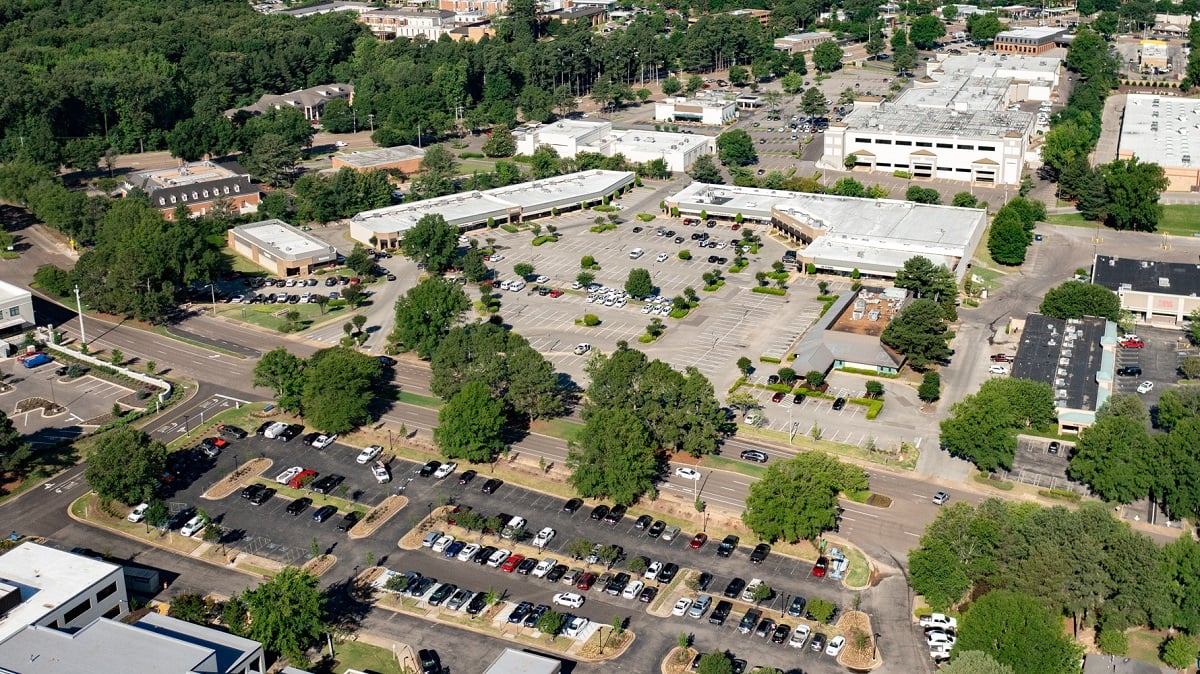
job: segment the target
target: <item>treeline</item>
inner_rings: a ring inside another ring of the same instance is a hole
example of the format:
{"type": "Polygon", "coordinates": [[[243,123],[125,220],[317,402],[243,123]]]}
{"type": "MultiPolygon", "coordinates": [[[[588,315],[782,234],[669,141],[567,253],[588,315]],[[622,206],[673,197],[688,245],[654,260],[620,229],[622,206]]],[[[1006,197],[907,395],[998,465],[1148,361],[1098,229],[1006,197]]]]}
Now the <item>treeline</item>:
{"type": "Polygon", "coordinates": [[[910,584],[936,610],[964,608],[956,651],[980,650],[1017,672],[1077,673],[1079,650],[1062,631],[1062,616],[1076,620],[1075,627],[1097,627],[1097,644],[1103,652],[1123,656],[1128,647],[1125,629],[1136,626],[1181,630],[1195,635],[1200,629],[1200,545],[1187,534],[1163,548],[1115,519],[1107,506],[1088,502],[1076,510],[990,499],[975,507],[962,502],[942,511],[927,528],[919,548],[910,555],[910,584]],[[1009,608],[997,616],[996,604],[1009,608]]]}

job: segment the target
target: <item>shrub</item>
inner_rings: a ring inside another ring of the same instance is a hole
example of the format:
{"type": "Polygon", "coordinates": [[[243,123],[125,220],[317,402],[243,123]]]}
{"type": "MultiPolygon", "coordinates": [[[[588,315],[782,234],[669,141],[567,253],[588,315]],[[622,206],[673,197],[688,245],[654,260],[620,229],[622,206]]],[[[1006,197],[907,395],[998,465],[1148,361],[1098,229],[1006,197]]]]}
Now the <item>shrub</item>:
{"type": "Polygon", "coordinates": [[[600,319],[596,315],[592,314],[585,314],[583,318],[583,324],[588,327],[593,327],[600,324],[600,319]]]}
{"type": "Polygon", "coordinates": [[[786,289],[780,288],[761,286],[756,286],[750,290],[755,293],[768,294],[778,296],[785,296],[787,292],[786,289]]]}
{"type": "Polygon", "coordinates": [[[581,268],[586,269],[590,269],[596,265],[595,260],[593,256],[589,255],[586,255],[581,258],[581,268]]]}
{"type": "Polygon", "coordinates": [[[940,373],[933,371],[927,371],[923,376],[923,380],[918,389],[918,396],[922,401],[931,402],[938,400],[940,396],[940,373]]]}
{"type": "Polygon", "coordinates": [[[807,263],[805,267],[806,273],[810,275],[814,275],[818,272],[814,263],[807,263]]]}
{"type": "Polygon", "coordinates": [[[641,213],[636,216],[636,218],[644,222],[648,222],[652,221],[655,217],[654,215],[646,213],[641,213]]]}
{"type": "Polygon", "coordinates": [[[689,250],[683,249],[678,254],[678,258],[681,260],[688,260],[692,259],[692,255],[689,250]]]}
{"type": "Polygon", "coordinates": [[[507,223],[500,226],[503,230],[510,233],[514,233],[514,234],[518,232],[518,228],[515,226],[507,223]]]}
{"type": "Polygon", "coordinates": [[[824,384],[826,378],[824,373],[816,370],[811,370],[805,374],[805,379],[809,386],[814,388],[819,387],[824,384]]]}
{"type": "Polygon", "coordinates": [[[1103,653],[1112,655],[1123,656],[1128,653],[1128,640],[1126,634],[1120,630],[1110,629],[1101,629],[1098,633],[1096,639],[1096,645],[1103,653]]]}

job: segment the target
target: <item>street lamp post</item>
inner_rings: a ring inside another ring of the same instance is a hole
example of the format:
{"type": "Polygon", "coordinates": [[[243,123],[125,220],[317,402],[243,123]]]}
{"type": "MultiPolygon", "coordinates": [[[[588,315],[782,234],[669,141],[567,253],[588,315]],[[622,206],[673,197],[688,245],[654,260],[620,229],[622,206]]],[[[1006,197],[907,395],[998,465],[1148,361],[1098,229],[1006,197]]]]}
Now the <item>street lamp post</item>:
{"type": "Polygon", "coordinates": [[[212,313],[215,317],[217,312],[216,306],[215,295],[215,283],[211,283],[207,285],[210,287],[211,294],[212,308],[212,313]]]}
{"type": "Polygon", "coordinates": [[[74,290],[77,301],[77,311],[79,318],[81,337],[81,344],[86,345],[87,342],[84,327],[83,313],[82,311],[80,291],[78,284],[76,284],[74,290]]]}

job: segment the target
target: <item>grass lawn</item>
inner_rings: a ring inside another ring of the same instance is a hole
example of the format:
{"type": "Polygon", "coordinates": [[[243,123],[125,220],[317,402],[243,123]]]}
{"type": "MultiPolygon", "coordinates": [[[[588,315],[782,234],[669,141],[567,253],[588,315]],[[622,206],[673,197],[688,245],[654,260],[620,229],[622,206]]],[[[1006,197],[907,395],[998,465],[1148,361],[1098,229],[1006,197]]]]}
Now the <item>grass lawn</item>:
{"type": "Polygon", "coordinates": [[[301,314],[297,323],[298,330],[303,330],[318,322],[322,322],[329,319],[339,312],[345,312],[346,308],[327,308],[324,314],[318,304],[303,303],[305,304],[256,304],[248,305],[238,304],[218,305],[218,313],[227,317],[252,323],[273,330],[277,330],[287,323],[283,316],[292,310],[301,314]]]}
{"type": "Polygon", "coordinates": [[[1159,654],[1159,646],[1166,637],[1162,634],[1149,631],[1144,628],[1139,628],[1127,632],[1129,651],[1128,656],[1149,663],[1160,665],[1159,654]]]}
{"type": "Polygon", "coordinates": [[[404,671],[391,652],[385,649],[356,641],[346,641],[335,644],[335,656],[337,664],[333,669],[338,672],[346,671],[351,669],[366,672],[375,672],[379,674],[400,674],[404,671]]]}
{"type": "MultiPolygon", "coordinates": [[[[1156,233],[1162,233],[1180,236],[1190,236],[1194,233],[1200,232],[1200,206],[1187,204],[1171,204],[1163,206],[1163,216],[1156,233]]],[[[1060,225],[1086,227],[1096,227],[1098,223],[1086,219],[1079,213],[1060,214],[1048,215],[1045,220],[1051,224],[1060,225]]]]}
{"type": "Polygon", "coordinates": [[[427,396],[404,391],[400,390],[395,392],[394,399],[395,401],[407,404],[424,407],[431,409],[438,410],[445,404],[441,399],[434,396],[427,396]]]}
{"type": "MultiPolygon", "coordinates": [[[[193,425],[188,433],[177,438],[168,443],[167,448],[172,451],[195,444],[204,438],[215,434],[215,426],[221,423],[240,427],[252,434],[261,422],[256,415],[262,411],[267,403],[252,403],[223,411],[214,416],[205,419],[203,423],[193,425]]],[[[229,451],[236,451],[236,440],[235,447],[229,451]]]]}
{"type": "Polygon", "coordinates": [[[565,418],[554,418],[556,419],[534,421],[531,425],[531,431],[561,439],[568,442],[578,442],[584,427],[583,424],[565,418]]]}

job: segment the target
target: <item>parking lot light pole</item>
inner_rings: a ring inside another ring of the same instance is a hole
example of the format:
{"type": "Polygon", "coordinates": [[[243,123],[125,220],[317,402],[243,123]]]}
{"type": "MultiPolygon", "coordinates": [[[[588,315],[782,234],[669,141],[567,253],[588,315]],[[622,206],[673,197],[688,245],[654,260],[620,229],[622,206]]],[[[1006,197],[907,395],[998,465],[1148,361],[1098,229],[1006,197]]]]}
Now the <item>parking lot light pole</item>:
{"type": "Polygon", "coordinates": [[[79,319],[81,338],[80,337],[81,344],[86,345],[87,342],[84,327],[83,313],[82,311],[80,291],[78,284],[75,284],[74,291],[77,302],[77,311],[79,319]]]}

